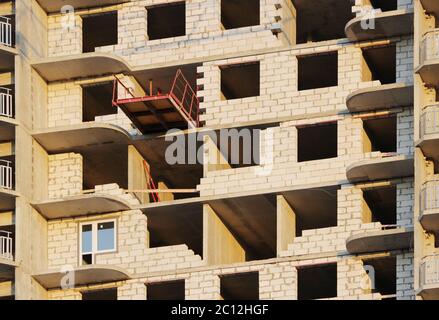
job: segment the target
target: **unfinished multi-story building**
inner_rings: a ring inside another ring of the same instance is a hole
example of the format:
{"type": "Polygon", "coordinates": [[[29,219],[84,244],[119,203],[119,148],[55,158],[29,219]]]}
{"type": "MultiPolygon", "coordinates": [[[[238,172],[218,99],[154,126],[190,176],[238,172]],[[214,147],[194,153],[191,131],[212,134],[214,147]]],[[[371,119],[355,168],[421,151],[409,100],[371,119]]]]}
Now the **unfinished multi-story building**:
{"type": "Polygon", "coordinates": [[[439,94],[439,0],[68,0],[0,0],[0,299],[139,299],[143,300],[244,299],[439,299],[439,94]]]}

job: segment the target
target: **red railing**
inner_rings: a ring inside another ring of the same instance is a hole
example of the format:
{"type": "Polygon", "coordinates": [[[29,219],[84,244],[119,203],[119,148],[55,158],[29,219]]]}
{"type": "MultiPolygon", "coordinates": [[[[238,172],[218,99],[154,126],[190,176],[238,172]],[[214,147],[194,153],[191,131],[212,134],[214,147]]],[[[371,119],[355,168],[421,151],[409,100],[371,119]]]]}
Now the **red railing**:
{"type": "MultiPolygon", "coordinates": [[[[157,190],[157,188],[154,182],[151,174],[150,171],[148,163],[144,160],[143,159],[143,164],[145,173],[145,177],[147,182],[147,188],[152,191],[157,190]]],[[[158,192],[152,192],[151,195],[153,202],[160,202],[160,198],[158,192]]]]}
{"type": "Polygon", "coordinates": [[[180,107],[182,112],[192,121],[195,127],[199,127],[200,123],[199,118],[199,99],[180,69],[179,69],[176,74],[170,93],[170,95],[177,103],[180,107]]]}
{"type": "Polygon", "coordinates": [[[200,110],[199,105],[199,99],[180,69],[178,69],[172,84],[171,90],[168,94],[158,93],[153,96],[151,91],[149,96],[141,97],[135,97],[131,90],[127,86],[123,84],[121,80],[115,77],[113,89],[113,106],[119,107],[119,103],[128,103],[136,101],[143,101],[163,99],[171,99],[177,105],[178,111],[182,113],[188,123],[195,127],[199,127],[200,123],[199,114],[200,110]],[[119,83],[125,94],[130,96],[130,98],[119,99],[117,89],[119,83]]]}

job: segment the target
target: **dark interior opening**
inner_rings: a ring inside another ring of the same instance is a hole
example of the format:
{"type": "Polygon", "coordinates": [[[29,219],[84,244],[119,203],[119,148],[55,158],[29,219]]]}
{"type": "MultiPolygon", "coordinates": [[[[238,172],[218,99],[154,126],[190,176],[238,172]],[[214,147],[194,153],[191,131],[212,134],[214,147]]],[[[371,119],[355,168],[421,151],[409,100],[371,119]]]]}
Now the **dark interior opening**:
{"type": "Polygon", "coordinates": [[[322,124],[300,127],[297,128],[298,134],[298,162],[302,162],[309,161],[332,158],[336,158],[338,155],[338,144],[337,123],[330,123],[328,124],[322,124]]]}
{"type": "Polygon", "coordinates": [[[118,112],[117,108],[112,105],[113,91],[113,82],[106,82],[102,83],[87,85],[82,86],[83,106],[83,122],[95,121],[95,117],[100,116],[115,114],[118,112]]]}
{"type": "Polygon", "coordinates": [[[386,11],[390,11],[397,10],[398,4],[398,0],[370,0],[370,1],[372,5],[375,9],[382,9],[380,10],[384,12],[386,11]]]}
{"type": "Polygon", "coordinates": [[[252,272],[250,273],[246,273],[226,275],[220,276],[220,285],[221,297],[225,300],[250,300],[252,301],[259,300],[259,272],[252,272]]]}
{"type": "Polygon", "coordinates": [[[370,190],[363,190],[363,197],[371,212],[371,217],[370,221],[365,221],[365,223],[375,222],[379,222],[383,225],[396,225],[397,221],[397,189],[395,185],[390,187],[369,189],[370,190]]]}
{"type": "Polygon", "coordinates": [[[177,210],[171,214],[168,214],[169,211],[164,214],[148,214],[148,228],[150,239],[150,248],[155,248],[180,245],[184,244],[197,255],[203,258],[203,218],[202,209],[195,206],[189,210],[181,207],[181,211],[177,210]]]}
{"type": "Polygon", "coordinates": [[[112,148],[109,148],[105,145],[97,145],[87,151],[82,153],[83,159],[83,190],[89,190],[94,189],[95,186],[116,183],[121,187],[119,188],[128,189],[128,147],[125,145],[120,145],[114,144],[112,148]]]}
{"type": "Polygon", "coordinates": [[[117,10],[113,12],[96,14],[82,16],[83,32],[83,52],[94,52],[95,48],[110,45],[116,45],[118,42],[118,17],[117,10]]]}
{"type": "Polygon", "coordinates": [[[354,19],[354,15],[352,11],[352,4],[350,0],[335,0],[319,1],[318,6],[315,1],[303,0],[292,0],[297,12],[297,36],[296,40],[297,44],[322,41],[345,38],[346,37],[344,29],[349,20],[354,19]]]}
{"type": "MultiPolygon", "coordinates": [[[[378,118],[366,120],[363,121],[363,125],[365,133],[367,137],[370,142],[370,147],[372,152],[397,152],[397,120],[395,116],[394,117],[378,118]]],[[[369,148],[365,146],[365,151],[367,152],[369,148]]]]}
{"type": "Polygon", "coordinates": [[[363,49],[363,56],[371,72],[373,81],[378,80],[383,84],[390,84],[396,82],[396,45],[392,45],[388,46],[384,46],[366,49],[363,49]]]}
{"type": "Polygon", "coordinates": [[[321,265],[302,267],[297,269],[298,279],[298,300],[307,300],[331,298],[337,297],[337,266],[336,262],[331,264],[321,265]]]}
{"type": "Polygon", "coordinates": [[[108,289],[98,290],[86,291],[82,292],[82,300],[96,300],[100,301],[107,300],[117,300],[117,288],[112,288],[108,289]]]}
{"type": "Polygon", "coordinates": [[[339,186],[330,186],[316,189],[308,189],[291,191],[283,194],[291,207],[294,211],[296,216],[296,237],[302,236],[304,230],[310,230],[334,227],[338,225],[337,217],[338,199],[338,194],[339,186]]]}
{"type": "Polygon", "coordinates": [[[368,272],[369,276],[372,280],[372,284],[375,289],[373,289],[373,293],[379,293],[382,295],[396,295],[396,257],[384,257],[386,258],[381,258],[366,260],[364,261],[364,265],[371,266],[374,274],[373,276],[368,272]]]}
{"type": "Polygon", "coordinates": [[[261,130],[266,129],[261,127],[250,127],[248,128],[238,128],[230,130],[226,133],[217,135],[217,147],[221,152],[222,156],[225,158],[232,168],[239,168],[259,165],[261,160],[261,147],[264,142],[262,140],[261,130]]]}
{"type": "Polygon", "coordinates": [[[148,36],[149,40],[154,40],[174,37],[183,36],[186,34],[186,5],[184,1],[182,2],[170,3],[147,7],[147,22],[148,36]]]}
{"type": "Polygon", "coordinates": [[[242,98],[258,96],[260,95],[260,61],[250,63],[229,65],[220,67],[221,71],[221,91],[225,100],[239,99],[242,98]]]}
{"type": "Polygon", "coordinates": [[[260,0],[221,0],[221,22],[225,30],[232,29],[250,26],[260,25],[260,0]]]}
{"type": "Polygon", "coordinates": [[[298,91],[336,86],[338,85],[338,52],[331,52],[322,54],[298,57],[298,91]]]}
{"type": "Polygon", "coordinates": [[[155,283],[151,283],[147,284],[147,300],[173,300],[180,301],[185,300],[185,280],[177,280],[179,281],[174,281],[155,283]]]}

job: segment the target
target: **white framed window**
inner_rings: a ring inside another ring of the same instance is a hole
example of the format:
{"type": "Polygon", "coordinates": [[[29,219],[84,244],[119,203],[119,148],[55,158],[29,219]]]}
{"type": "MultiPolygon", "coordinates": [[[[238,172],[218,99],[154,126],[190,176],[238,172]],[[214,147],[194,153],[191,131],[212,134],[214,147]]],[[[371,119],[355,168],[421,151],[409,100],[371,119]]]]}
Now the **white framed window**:
{"type": "Polygon", "coordinates": [[[96,255],[99,254],[115,252],[116,250],[116,219],[104,220],[92,222],[85,222],[80,224],[80,264],[85,265],[94,264],[96,255]]]}

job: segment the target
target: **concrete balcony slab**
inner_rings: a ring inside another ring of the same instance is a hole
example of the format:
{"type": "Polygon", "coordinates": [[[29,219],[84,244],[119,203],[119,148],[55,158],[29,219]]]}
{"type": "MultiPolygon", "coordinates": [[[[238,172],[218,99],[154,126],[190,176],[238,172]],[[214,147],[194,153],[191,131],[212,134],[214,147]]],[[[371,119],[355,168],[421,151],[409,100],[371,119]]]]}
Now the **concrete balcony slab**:
{"type": "Polygon", "coordinates": [[[75,10],[80,9],[92,8],[96,7],[100,7],[119,4],[131,1],[129,0],[102,0],[98,1],[94,0],[71,0],[67,2],[64,0],[36,0],[44,10],[45,12],[50,13],[60,13],[63,6],[67,4],[72,5],[75,10]]]}
{"type": "Polygon", "coordinates": [[[91,52],[82,54],[68,56],[47,58],[30,62],[31,66],[48,82],[86,78],[117,74],[122,73],[129,73],[131,70],[130,65],[121,58],[114,55],[102,53],[91,52]]]}
{"type": "Polygon", "coordinates": [[[381,252],[397,250],[407,249],[413,246],[413,228],[396,228],[398,229],[378,230],[373,230],[353,235],[346,240],[346,245],[347,251],[351,254],[356,254],[376,252],[381,252]]]}
{"type": "MultiPolygon", "coordinates": [[[[74,268],[74,287],[96,284],[110,283],[114,282],[123,281],[131,279],[131,276],[128,272],[121,268],[113,266],[101,265],[88,265],[74,268]]],[[[56,289],[61,287],[62,281],[66,274],[66,273],[59,270],[49,270],[33,275],[34,279],[40,283],[45,289],[56,289]]]]}
{"type": "Polygon", "coordinates": [[[348,22],[345,28],[346,36],[352,41],[361,41],[395,37],[413,33],[413,12],[408,10],[396,10],[375,14],[375,29],[366,29],[362,27],[364,17],[357,17],[348,22]]]}
{"type": "Polygon", "coordinates": [[[412,85],[408,85],[404,83],[396,83],[394,84],[390,84],[372,87],[358,90],[349,95],[346,102],[348,108],[350,112],[365,112],[398,107],[413,106],[414,88],[412,85]]]}
{"type": "Polygon", "coordinates": [[[48,220],[54,219],[73,218],[90,215],[132,210],[132,206],[123,199],[117,196],[98,194],[89,194],[87,195],[80,195],[71,197],[67,197],[62,199],[45,201],[36,203],[32,203],[32,206],[44,216],[48,220]]]}
{"type": "Polygon", "coordinates": [[[360,182],[381,180],[398,178],[412,176],[414,172],[414,158],[404,155],[398,155],[387,157],[363,160],[353,164],[347,168],[347,179],[351,182],[360,182]]]}

